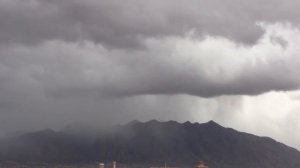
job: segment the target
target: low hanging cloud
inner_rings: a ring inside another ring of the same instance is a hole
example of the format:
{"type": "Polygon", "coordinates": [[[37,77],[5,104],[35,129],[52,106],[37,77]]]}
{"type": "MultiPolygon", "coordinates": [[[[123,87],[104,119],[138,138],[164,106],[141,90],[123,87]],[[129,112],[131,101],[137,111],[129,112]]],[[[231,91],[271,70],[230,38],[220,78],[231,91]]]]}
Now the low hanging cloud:
{"type": "MultiPolygon", "coordinates": [[[[195,38],[192,32],[183,37],[149,38],[144,41],[145,50],[107,49],[101,45],[88,42],[76,43],[68,43],[61,41],[49,41],[36,46],[27,46],[13,45],[2,49],[1,65],[3,82],[2,87],[13,87],[13,84],[30,87],[34,86],[35,90],[39,89],[47,94],[58,97],[88,96],[99,97],[117,97],[153,94],[188,94],[203,97],[211,97],[223,95],[254,95],[272,91],[280,91],[297,90],[300,85],[300,80],[298,76],[298,68],[300,64],[299,53],[299,46],[300,34],[298,29],[289,24],[270,24],[260,23],[265,32],[255,45],[243,45],[222,37],[207,36],[202,39],[195,38]]],[[[11,88],[14,92],[19,89],[11,88]]],[[[1,89],[9,91],[9,88],[1,89]]],[[[20,93],[24,92],[22,87],[20,93]]]]}
{"type": "Polygon", "coordinates": [[[23,82],[34,83],[43,91],[57,96],[92,95],[100,97],[107,96],[127,96],[147,94],[188,94],[203,97],[210,97],[222,95],[255,95],[274,90],[295,90],[299,88],[299,81],[297,74],[299,63],[297,56],[299,34],[298,29],[298,13],[292,0],[285,2],[278,0],[271,2],[267,0],[262,1],[240,2],[233,0],[225,2],[219,0],[205,1],[201,2],[190,0],[186,2],[176,1],[153,1],[149,2],[133,0],[122,1],[90,0],[85,1],[55,0],[0,0],[0,40],[3,86],[10,85],[9,81],[22,84],[23,82]],[[277,4],[279,9],[271,8],[270,3],[277,4]]]}

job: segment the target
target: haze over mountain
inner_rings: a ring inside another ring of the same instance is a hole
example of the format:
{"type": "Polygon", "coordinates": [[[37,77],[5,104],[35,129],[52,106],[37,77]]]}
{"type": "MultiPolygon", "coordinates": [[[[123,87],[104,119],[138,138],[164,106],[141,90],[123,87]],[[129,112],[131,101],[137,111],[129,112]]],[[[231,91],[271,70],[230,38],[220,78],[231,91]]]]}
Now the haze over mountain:
{"type": "Polygon", "coordinates": [[[105,132],[97,130],[70,128],[57,132],[49,129],[17,136],[1,142],[0,153],[0,161],[36,162],[59,163],[86,163],[102,161],[109,162],[115,160],[122,163],[155,164],[162,164],[166,161],[169,164],[175,166],[181,165],[189,166],[193,165],[199,160],[204,160],[212,168],[300,168],[300,152],[283,144],[266,137],[260,137],[253,135],[236,131],[230,128],[225,128],[212,121],[202,124],[186,122],[181,124],[175,121],[163,122],[159,122],[154,120],[145,123],[134,121],[125,125],[118,126],[113,130],[105,132]]]}

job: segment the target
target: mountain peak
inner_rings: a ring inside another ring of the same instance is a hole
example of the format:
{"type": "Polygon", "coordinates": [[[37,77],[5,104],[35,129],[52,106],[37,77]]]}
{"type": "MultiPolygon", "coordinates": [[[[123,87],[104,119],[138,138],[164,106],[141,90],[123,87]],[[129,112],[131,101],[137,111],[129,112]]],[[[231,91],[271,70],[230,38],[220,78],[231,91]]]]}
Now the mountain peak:
{"type": "Polygon", "coordinates": [[[206,124],[212,125],[216,125],[221,126],[219,124],[212,120],[208,121],[206,124]]]}
{"type": "Polygon", "coordinates": [[[156,124],[161,122],[157,121],[159,120],[153,119],[151,120],[150,120],[147,122],[145,123],[152,124],[156,124]]]}
{"type": "Polygon", "coordinates": [[[126,125],[133,125],[141,123],[141,122],[137,120],[133,120],[126,125]]]}
{"type": "Polygon", "coordinates": [[[209,121],[205,123],[197,124],[199,128],[200,127],[208,128],[217,129],[224,128],[224,127],[212,120],[209,121]]]}
{"type": "Polygon", "coordinates": [[[187,125],[191,125],[192,123],[189,121],[184,122],[183,124],[187,125]]]}

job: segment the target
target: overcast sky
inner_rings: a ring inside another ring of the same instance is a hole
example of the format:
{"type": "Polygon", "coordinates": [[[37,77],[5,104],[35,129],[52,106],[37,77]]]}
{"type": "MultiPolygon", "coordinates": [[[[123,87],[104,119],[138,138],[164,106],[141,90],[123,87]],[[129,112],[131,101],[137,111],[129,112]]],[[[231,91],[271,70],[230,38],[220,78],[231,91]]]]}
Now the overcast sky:
{"type": "Polygon", "coordinates": [[[236,0],[143,0],[0,0],[0,134],[20,130],[34,130],[48,128],[59,129],[70,123],[87,123],[96,125],[124,123],[136,119],[144,121],[155,119],[163,121],[169,120],[203,122],[214,120],[222,125],[262,136],[269,136],[294,147],[300,149],[300,105],[300,13],[298,0],[254,0],[248,1],[236,0]]]}

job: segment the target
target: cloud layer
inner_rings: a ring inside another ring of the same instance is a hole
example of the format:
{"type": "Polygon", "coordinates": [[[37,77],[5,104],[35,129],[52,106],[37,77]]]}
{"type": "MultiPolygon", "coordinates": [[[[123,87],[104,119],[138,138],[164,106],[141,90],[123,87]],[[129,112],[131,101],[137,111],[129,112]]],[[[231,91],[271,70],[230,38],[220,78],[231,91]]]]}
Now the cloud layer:
{"type": "Polygon", "coordinates": [[[247,43],[255,42],[263,32],[255,25],[256,21],[279,22],[289,21],[299,25],[299,12],[296,5],[298,2],[294,0],[285,1],[281,0],[258,0],[243,2],[235,0],[224,1],[220,0],[201,1],[191,0],[185,1],[175,0],[168,0],[164,1],[154,0],[150,2],[137,0],[114,0],[112,1],[104,0],[13,0],[0,0],[0,18],[1,22],[0,31],[0,41],[3,43],[37,43],[50,40],[61,40],[71,42],[82,40],[87,40],[113,47],[132,48],[141,47],[142,39],[152,37],[181,36],[193,28],[196,34],[200,36],[204,34],[211,34],[228,38],[247,43]]]}
{"type": "Polygon", "coordinates": [[[241,45],[225,38],[209,36],[199,39],[195,38],[192,32],[183,37],[171,36],[164,38],[150,38],[145,40],[143,44],[146,48],[142,50],[108,49],[99,44],[95,44],[87,41],[79,43],[67,43],[63,41],[51,41],[33,46],[10,45],[1,50],[2,73],[3,83],[2,87],[5,87],[5,82],[11,88],[11,82],[20,85],[30,87],[34,86],[47,94],[60,97],[92,96],[96,97],[115,96],[130,96],[148,94],[188,94],[203,97],[209,97],[223,95],[255,95],[274,90],[283,91],[298,89],[300,84],[298,73],[300,63],[298,46],[300,39],[299,30],[289,24],[275,24],[271,25],[261,24],[265,32],[255,45],[241,45]]]}

